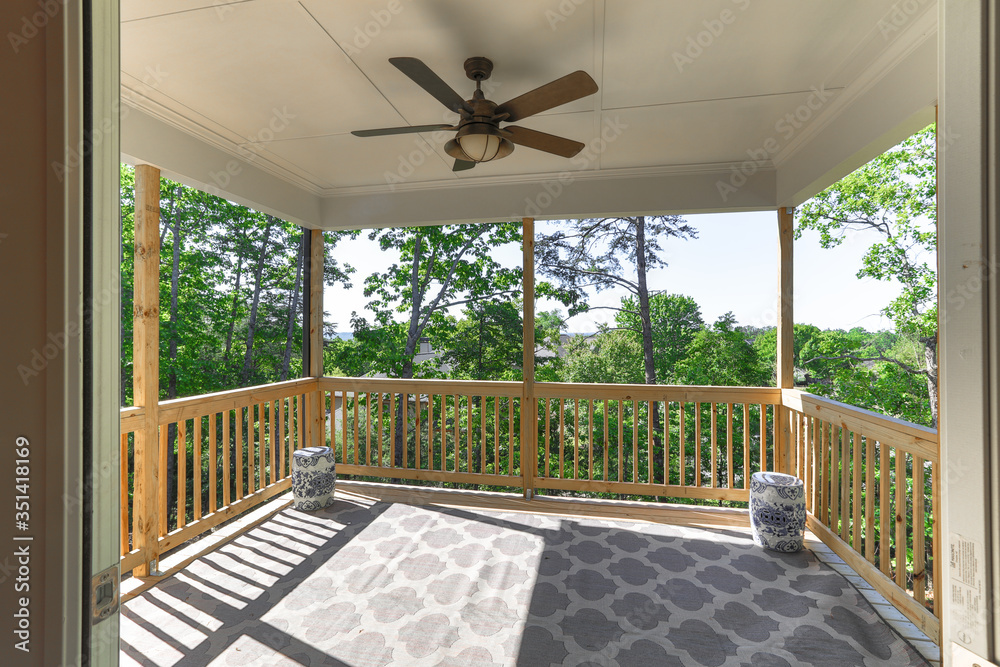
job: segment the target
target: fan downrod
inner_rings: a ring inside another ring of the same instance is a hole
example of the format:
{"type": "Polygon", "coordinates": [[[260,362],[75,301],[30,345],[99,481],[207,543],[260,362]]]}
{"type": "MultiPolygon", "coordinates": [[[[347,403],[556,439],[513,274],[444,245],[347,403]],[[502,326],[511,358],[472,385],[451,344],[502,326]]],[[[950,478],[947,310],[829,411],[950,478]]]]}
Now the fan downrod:
{"type": "Polygon", "coordinates": [[[493,64],[491,60],[485,57],[479,56],[469,58],[465,61],[464,66],[467,76],[474,81],[483,81],[490,78],[493,68],[493,64]]]}

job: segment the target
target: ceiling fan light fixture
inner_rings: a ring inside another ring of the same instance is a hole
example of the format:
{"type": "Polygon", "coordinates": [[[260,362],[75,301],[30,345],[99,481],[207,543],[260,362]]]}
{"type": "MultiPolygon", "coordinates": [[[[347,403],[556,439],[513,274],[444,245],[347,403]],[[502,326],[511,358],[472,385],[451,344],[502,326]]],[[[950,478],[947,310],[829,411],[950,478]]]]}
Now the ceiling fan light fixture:
{"type": "Polygon", "coordinates": [[[486,162],[504,157],[510,154],[514,148],[513,143],[499,135],[495,126],[491,124],[474,122],[467,124],[460,129],[455,140],[448,141],[444,150],[450,155],[458,159],[474,162],[486,162]]]}

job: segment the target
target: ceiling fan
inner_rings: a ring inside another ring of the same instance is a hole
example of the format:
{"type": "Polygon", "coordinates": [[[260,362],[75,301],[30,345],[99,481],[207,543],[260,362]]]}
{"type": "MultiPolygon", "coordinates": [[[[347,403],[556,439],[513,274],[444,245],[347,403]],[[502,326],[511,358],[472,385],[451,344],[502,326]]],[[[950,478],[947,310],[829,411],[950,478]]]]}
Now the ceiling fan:
{"type": "Polygon", "coordinates": [[[452,111],[461,115],[457,125],[440,124],[353,131],[354,136],[365,137],[424,132],[457,130],[456,137],[445,144],[444,150],[456,160],[452,170],[460,171],[472,168],[478,162],[485,162],[510,155],[516,144],[568,158],[576,155],[584,147],[583,143],[522,127],[511,125],[501,128],[500,122],[514,122],[595,93],[599,87],[588,74],[582,71],[574,72],[498,105],[485,97],[481,89],[482,82],[491,76],[493,62],[484,57],[471,57],[464,62],[466,75],[477,83],[471,100],[465,100],[419,59],[410,57],[389,58],[394,66],[452,111]]]}

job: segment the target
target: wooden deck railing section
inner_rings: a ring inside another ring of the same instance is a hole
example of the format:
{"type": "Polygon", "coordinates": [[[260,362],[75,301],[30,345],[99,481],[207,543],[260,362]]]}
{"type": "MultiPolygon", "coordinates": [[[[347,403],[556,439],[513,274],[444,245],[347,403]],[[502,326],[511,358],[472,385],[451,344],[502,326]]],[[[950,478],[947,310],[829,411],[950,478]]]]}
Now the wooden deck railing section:
{"type": "Polygon", "coordinates": [[[290,488],[291,452],[305,445],[308,421],[305,416],[305,397],[317,390],[316,379],[304,379],[263,386],[160,402],[158,423],[159,447],[154,460],[136,461],[132,446],[134,432],[143,427],[145,416],[141,408],[125,408],[121,416],[121,570],[129,570],[155,559],[162,553],[290,488]],[[137,532],[139,517],[135,515],[133,499],[136,473],[141,465],[153,465],[156,480],[169,479],[169,483],[157,483],[155,491],[157,545],[146,552],[132,547],[131,535],[137,532]],[[166,475],[172,467],[176,475],[166,475]]]}
{"type": "Polygon", "coordinates": [[[352,378],[323,378],[319,384],[327,414],[327,444],[335,449],[338,473],[370,477],[523,488],[523,465],[519,434],[522,383],[352,378]]]}
{"type": "Polygon", "coordinates": [[[155,461],[134,461],[131,434],[145,425],[142,408],[122,409],[122,570],[130,569],[289,488],[292,450],[323,441],[335,450],[338,474],[366,478],[452,483],[485,489],[620,494],[633,496],[747,502],[750,474],[759,470],[784,470],[805,480],[809,528],[932,638],[938,639],[940,548],[934,519],[939,503],[938,435],[932,430],[794,390],[754,387],[700,387],[533,383],[530,398],[523,383],[325,377],[299,380],[159,403],[159,445],[155,461]],[[157,543],[152,550],[133,549],[129,539],[136,527],[130,483],[140,465],[153,465],[162,480],[172,466],[177,482],[156,485],[156,524],[157,543]],[[319,403],[321,415],[310,414],[319,403]]]}
{"type": "Polygon", "coordinates": [[[783,403],[789,409],[792,435],[790,471],[805,481],[809,528],[935,641],[939,635],[940,594],[936,594],[941,568],[939,533],[934,520],[940,501],[938,436],[934,430],[794,390],[784,390],[783,403]]]}

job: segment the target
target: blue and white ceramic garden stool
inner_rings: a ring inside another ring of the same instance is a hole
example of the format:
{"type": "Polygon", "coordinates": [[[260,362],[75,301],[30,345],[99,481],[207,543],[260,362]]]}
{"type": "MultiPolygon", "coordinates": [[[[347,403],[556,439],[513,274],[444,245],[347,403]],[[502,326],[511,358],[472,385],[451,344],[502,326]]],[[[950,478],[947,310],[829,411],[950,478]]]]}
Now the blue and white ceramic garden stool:
{"type": "Polygon", "coordinates": [[[802,549],[805,524],[805,498],[803,481],[791,475],[773,472],[757,472],[751,476],[749,507],[753,540],[756,545],[779,552],[796,552],[802,549]]]}
{"type": "Polygon", "coordinates": [[[334,503],[333,495],[336,478],[334,453],[330,447],[309,447],[294,451],[292,459],[292,477],[293,507],[300,510],[311,511],[322,509],[334,503]]]}

